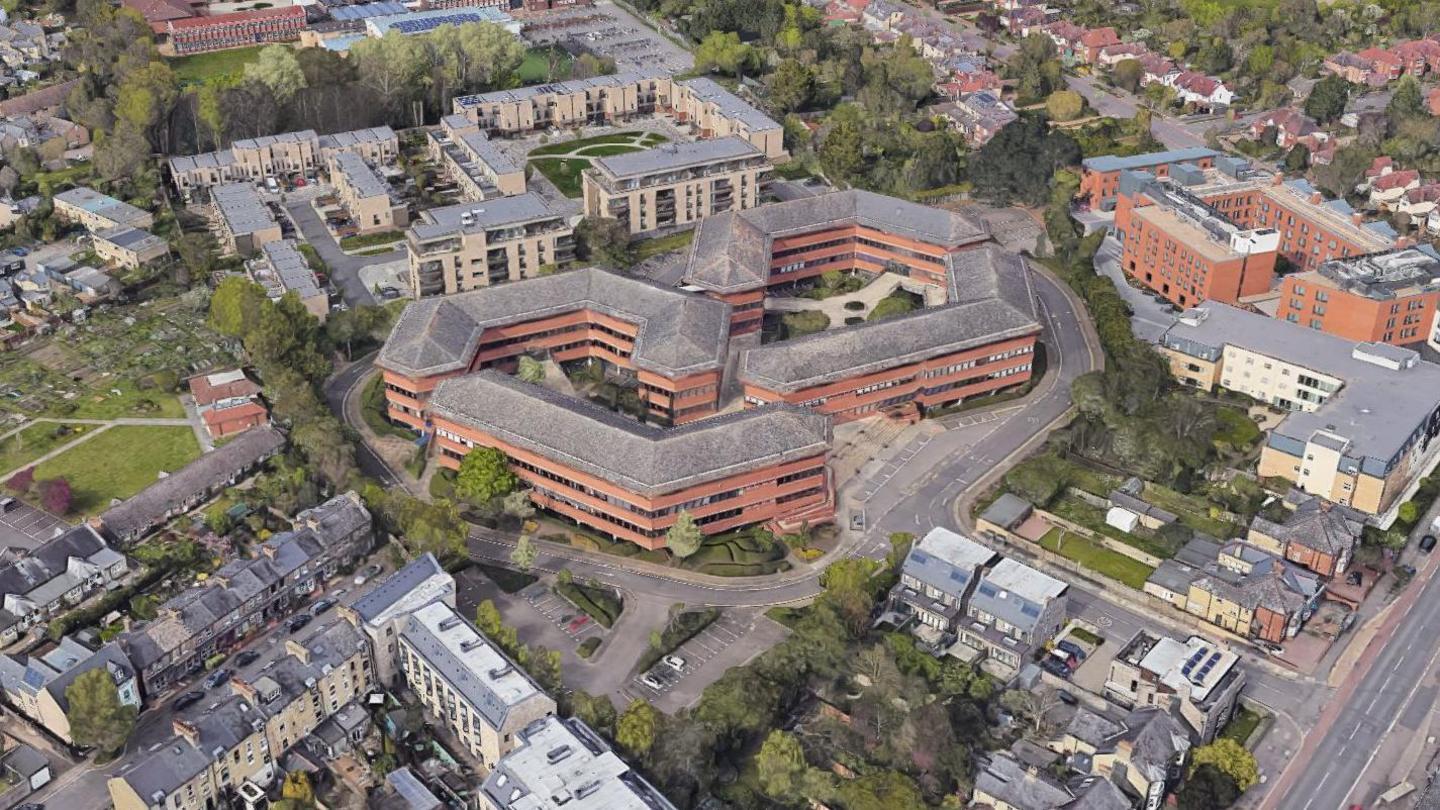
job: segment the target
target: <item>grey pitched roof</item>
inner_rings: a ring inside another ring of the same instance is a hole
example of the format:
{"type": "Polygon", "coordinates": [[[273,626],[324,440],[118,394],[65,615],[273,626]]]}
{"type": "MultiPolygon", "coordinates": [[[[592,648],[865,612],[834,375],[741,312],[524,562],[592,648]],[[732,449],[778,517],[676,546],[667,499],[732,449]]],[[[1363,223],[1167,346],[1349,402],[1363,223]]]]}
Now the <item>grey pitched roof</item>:
{"type": "Polygon", "coordinates": [[[57,596],[78,584],[67,573],[69,559],[77,558],[105,568],[123,559],[119,553],[110,548],[88,523],[66,529],[60,534],[46,541],[19,559],[0,566],[0,595],[34,596],[37,602],[49,602],[48,592],[55,589],[46,587],[62,579],[57,596]],[[45,596],[38,595],[44,589],[45,596]]]}
{"type": "Polygon", "coordinates": [[[984,510],[980,516],[982,520],[1007,528],[1013,528],[1033,512],[1033,505],[1019,496],[1008,492],[1003,494],[984,510]]]}
{"type": "Polygon", "coordinates": [[[1004,558],[982,576],[972,599],[972,605],[1014,626],[1028,631],[1033,627],[1046,606],[1065,592],[1066,584],[1010,558],[1004,558]]]}
{"type": "Polygon", "coordinates": [[[1066,733],[1081,741],[1097,748],[1102,748],[1108,744],[1126,728],[1118,721],[1084,707],[1080,707],[1075,713],[1066,729],[1066,733]]]}
{"type": "Polygon", "coordinates": [[[810,457],[827,451],[831,430],[830,417],[789,405],[756,408],[665,429],[635,421],[600,406],[524,382],[492,369],[442,381],[429,399],[432,414],[485,432],[504,442],[550,458],[644,495],[655,496],[766,466],[810,457]]]}
{"type": "Polygon", "coordinates": [[[1082,784],[1077,797],[1073,802],[1063,805],[1063,810],[1132,810],[1134,804],[1116,784],[1109,779],[1096,777],[1082,784]]]}
{"type": "MultiPolygon", "coordinates": [[[[379,616],[410,594],[422,583],[431,578],[445,573],[437,559],[432,553],[426,552],[386,578],[376,587],[351,605],[351,609],[364,621],[368,622],[379,616]]],[[[424,605],[415,605],[416,609],[424,605]]]]}
{"type": "Polygon", "coordinates": [[[975,778],[975,790],[1001,800],[1009,805],[1027,810],[1050,810],[1061,807],[1074,798],[1070,791],[1042,771],[1033,775],[1006,750],[991,755],[975,778]]]}
{"type": "Polygon", "coordinates": [[[713,163],[748,158],[763,158],[763,153],[743,138],[734,136],[692,142],[663,144],[649,149],[591,160],[592,166],[604,174],[619,179],[639,177],[656,173],[705,166],[713,163]]]}
{"type": "Polygon", "coordinates": [[[101,647],[88,657],[63,671],[45,687],[62,711],[68,710],[68,700],[66,692],[71,684],[81,675],[97,668],[107,668],[113,677],[125,679],[135,678],[135,670],[119,644],[113,641],[101,647]]]}
{"type": "Polygon", "coordinates": [[[840,329],[826,331],[749,350],[742,355],[740,378],[773,391],[792,392],[1013,338],[1040,332],[1024,259],[989,245],[961,253],[967,272],[953,274],[961,278],[950,285],[962,294],[959,301],[893,318],[840,329]]]}
{"type": "Polygon", "coordinates": [[[638,326],[632,361],[636,366],[670,376],[718,369],[723,365],[729,330],[729,306],[711,299],[594,268],[589,268],[410,303],[403,311],[376,362],[382,367],[405,375],[432,375],[469,367],[485,330],[580,310],[596,311],[638,326]]]}
{"type": "Polygon", "coordinates": [[[401,638],[422,657],[495,729],[503,729],[513,708],[535,699],[550,700],[535,682],[472,624],[448,605],[432,603],[408,615],[400,633],[401,638]]]}
{"type": "Polygon", "coordinates": [[[903,563],[903,573],[939,590],[963,598],[977,571],[997,556],[994,551],[947,529],[937,527],[929,532],[914,545],[903,563]]]}
{"type": "Polygon", "coordinates": [[[1304,499],[1278,523],[1257,515],[1250,526],[1253,531],[1259,531],[1282,542],[1292,543],[1337,557],[1352,550],[1359,543],[1365,523],[1365,516],[1352,508],[1312,496],[1304,499]]]}
{"type": "Polygon", "coordinates": [[[29,777],[48,767],[48,761],[44,755],[34,748],[25,744],[19,744],[5,755],[3,759],[5,768],[12,770],[23,777],[29,777]]]}
{"type": "Polygon", "coordinates": [[[128,500],[104,512],[99,518],[106,531],[117,537],[129,537],[154,527],[167,518],[167,514],[196,496],[222,484],[237,472],[251,467],[280,450],[285,445],[285,435],[273,425],[263,425],[246,430],[227,443],[207,453],[166,477],[159,480],[128,500]]]}
{"type": "Polygon", "coordinates": [[[193,745],[183,737],[177,736],[164,743],[164,747],[152,753],[120,776],[147,803],[159,794],[161,800],[208,768],[213,759],[212,753],[217,747],[229,751],[257,731],[256,724],[263,728],[260,718],[248,702],[238,697],[229,697],[213,710],[191,720],[198,733],[198,744],[193,745]]]}
{"type": "Polygon", "coordinates": [[[685,282],[718,292],[734,292],[763,286],[768,278],[770,258],[769,244],[776,238],[827,228],[854,225],[868,227],[949,249],[984,240],[989,236],[986,226],[963,215],[862,190],[846,190],[707,217],[700,222],[690,252],[685,282]]]}

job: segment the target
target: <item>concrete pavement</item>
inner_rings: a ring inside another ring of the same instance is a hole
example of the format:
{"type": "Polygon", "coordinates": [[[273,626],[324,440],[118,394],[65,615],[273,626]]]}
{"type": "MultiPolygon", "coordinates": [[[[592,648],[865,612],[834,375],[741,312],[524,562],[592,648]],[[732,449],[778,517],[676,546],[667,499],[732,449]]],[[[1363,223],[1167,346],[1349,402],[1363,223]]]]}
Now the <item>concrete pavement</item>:
{"type": "Polygon", "coordinates": [[[395,261],[396,256],[393,252],[369,256],[355,256],[344,253],[332,237],[312,205],[309,199],[286,203],[285,208],[307,242],[312,245],[328,267],[331,284],[339,290],[345,302],[351,306],[372,305],[377,302],[360,277],[361,268],[395,261]]]}

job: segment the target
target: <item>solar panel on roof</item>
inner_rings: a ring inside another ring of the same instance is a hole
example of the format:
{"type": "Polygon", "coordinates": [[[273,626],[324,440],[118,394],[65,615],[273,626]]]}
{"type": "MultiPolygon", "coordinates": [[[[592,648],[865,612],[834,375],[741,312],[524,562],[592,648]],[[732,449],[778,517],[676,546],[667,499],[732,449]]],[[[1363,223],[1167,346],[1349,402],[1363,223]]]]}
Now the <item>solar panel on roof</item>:
{"type": "Polygon", "coordinates": [[[1022,614],[1034,618],[1040,616],[1040,611],[1038,607],[1024,603],[1021,607],[1022,614]]]}

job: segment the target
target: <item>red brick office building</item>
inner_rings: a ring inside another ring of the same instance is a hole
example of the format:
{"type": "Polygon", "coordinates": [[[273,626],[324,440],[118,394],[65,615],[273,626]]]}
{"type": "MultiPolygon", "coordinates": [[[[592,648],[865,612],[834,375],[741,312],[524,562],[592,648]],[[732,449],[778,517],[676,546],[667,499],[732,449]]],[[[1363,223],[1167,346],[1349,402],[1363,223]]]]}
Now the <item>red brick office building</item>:
{"type": "Polygon", "coordinates": [[[164,21],[159,33],[165,36],[176,54],[181,55],[268,43],[295,40],[307,26],[306,13],[303,6],[288,6],[279,8],[257,9],[210,16],[202,16],[164,21]]]}

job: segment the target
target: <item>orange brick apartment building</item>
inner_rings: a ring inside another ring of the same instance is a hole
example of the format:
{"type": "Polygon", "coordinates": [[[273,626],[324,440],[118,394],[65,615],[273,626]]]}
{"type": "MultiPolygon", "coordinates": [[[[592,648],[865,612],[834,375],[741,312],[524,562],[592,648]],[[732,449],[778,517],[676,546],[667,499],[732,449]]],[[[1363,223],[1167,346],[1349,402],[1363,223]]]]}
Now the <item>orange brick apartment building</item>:
{"type": "Polygon", "coordinates": [[[1440,261],[1417,249],[1411,248],[1325,262],[1316,270],[1287,276],[1283,279],[1276,317],[1355,341],[1407,345],[1426,341],[1440,305],[1440,261]]]}
{"type": "Polygon", "coordinates": [[[1109,155],[1087,158],[1082,163],[1082,178],[1077,197],[1091,208],[1108,210],[1113,207],[1118,197],[1120,175],[1127,171],[1144,172],[1158,178],[1168,178],[1172,166],[1185,164],[1203,169],[1214,167],[1216,158],[1221,157],[1222,153],[1204,147],[1195,147],[1124,157],[1109,155]]]}

